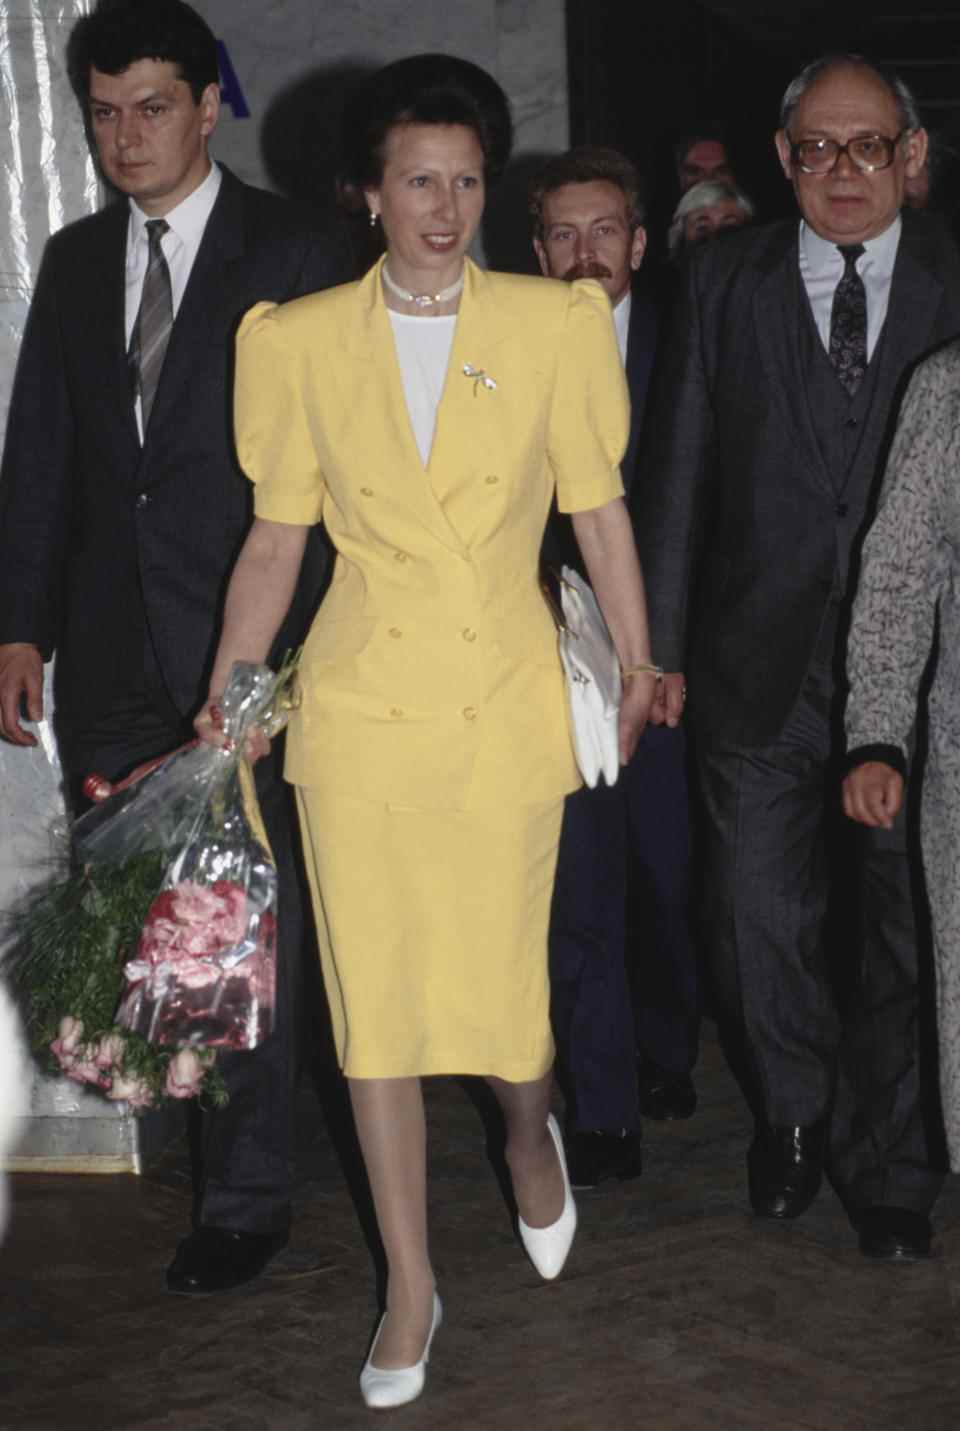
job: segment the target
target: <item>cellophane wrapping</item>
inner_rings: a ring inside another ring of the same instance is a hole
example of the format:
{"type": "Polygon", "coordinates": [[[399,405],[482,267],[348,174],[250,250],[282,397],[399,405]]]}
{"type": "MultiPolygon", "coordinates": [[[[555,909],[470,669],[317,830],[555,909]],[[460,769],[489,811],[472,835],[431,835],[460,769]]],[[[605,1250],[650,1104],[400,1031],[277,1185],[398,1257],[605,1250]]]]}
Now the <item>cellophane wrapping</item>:
{"type": "Polygon", "coordinates": [[[150,906],[136,952],[126,961],[116,1023],[161,1046],[251,1050],[273,1029],[276,975],[277,873],[257,802],[251,766],[244,752],[244,739],[255,724],[272,736],[285,724],[289,708],[286,675],[252,663],[235,664],[221,701],[226,748],[199,743],[176,752],[134,783],[112,795],[79,819],[74,828],[76,854],[83,866],[121,865],[156,853],[162,881],[150,906]]]}

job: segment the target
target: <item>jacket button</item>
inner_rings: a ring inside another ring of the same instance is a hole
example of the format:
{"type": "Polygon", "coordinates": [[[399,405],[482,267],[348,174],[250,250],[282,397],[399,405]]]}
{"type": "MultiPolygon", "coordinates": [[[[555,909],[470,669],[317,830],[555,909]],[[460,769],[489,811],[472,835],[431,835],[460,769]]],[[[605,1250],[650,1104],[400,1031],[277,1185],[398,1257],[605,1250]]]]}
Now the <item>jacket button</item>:
{"type": "Polygon", "coordinates": [[[390,717],[393,719],[399,719],[403,717],[404,713],[403,708],[394,707],[390,709],[390,717]]]}
{"type": "Polygon", "coordinates": [[[485,483],[488,485],[494,485],[498,483],[500,479],[497,475],[490,474],[485,477],[485,483]]]}
{"type": "Polygon", "coordinates": [[[847,516],[849,509],[849,505],[845,502],[839,502],[836,506],[836,512],[837,516],[842,518],[847,516]]]}
{"type": "Polygon", "coordinates": [[[145,509],[150,503],[150,498],[148,494],[144,492],[137,493],[135,504],[137,509],[145,509]]]}
{"type": "Polygon", "coordinates": [[[402,551],[396,551],[394,554],[394,559],[398,562],[402,563],[407,561],[408,558],[406,553],[402,551]]]}
{"type": "Polygon", "coordinates": [[[464,719],[468,721],[472,721],[476,719],[478,713],[476,707],[469,706],[462,709],[462,714],[464,719]]]}
{"type": "Polygon", "coordinates": [[[475,642],[477,638],[477,633],[474,629],[467,627],[461,633],[463,640],[469,643],[475,642]]]}
{"type": "Polygon", "coordinates": [[[365,486],[360,489],[362,495],[369,498],[374,495],[373,489],[365,486]]]}
{"type": "Polygon", "coordinates": [[[401,639],[403,632],[398,628],[394,627],[389,629],[389,636],[395,639],[401,639]]]}

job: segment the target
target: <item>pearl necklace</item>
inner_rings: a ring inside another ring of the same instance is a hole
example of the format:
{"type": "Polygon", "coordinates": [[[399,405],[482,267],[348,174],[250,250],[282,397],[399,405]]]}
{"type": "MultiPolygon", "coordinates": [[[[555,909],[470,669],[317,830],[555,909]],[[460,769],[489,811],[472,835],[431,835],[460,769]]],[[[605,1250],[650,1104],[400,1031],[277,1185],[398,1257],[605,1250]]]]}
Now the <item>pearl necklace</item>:
{"type": "Polygon", "coordinates": [[[384,263],[381,272],[385,286],[397,297],[422,309],[447,302],[458,296],[464,286],[464,276],[463,271],[454,283],[434,294],[415,294],[397,284],[392,278],[384,263]]]}

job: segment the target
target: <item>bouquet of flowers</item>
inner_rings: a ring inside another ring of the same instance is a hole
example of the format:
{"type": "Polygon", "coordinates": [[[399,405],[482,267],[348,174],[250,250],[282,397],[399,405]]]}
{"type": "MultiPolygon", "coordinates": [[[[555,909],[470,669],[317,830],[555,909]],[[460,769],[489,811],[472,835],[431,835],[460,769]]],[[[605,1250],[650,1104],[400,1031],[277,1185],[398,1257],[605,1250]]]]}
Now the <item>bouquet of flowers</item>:
{"type": "Polygon", "coordinates": [[[245,736],[254,725],[272,737],[284,727],[292,707],[293,659],[277,673],[250,663],[235,664],[222,699],[225,748],[193,743],[152,764],[116,788],[93,776],[86,787],[100,802],[74,824],[68,866],[29,897],[8,919],[14,939],[6,961],[25,1006],[33,1041],[59,1072],[141,1109],[167,1097],[206,1096],[216,1104],[227,1097],[215,1063],[216,1048],[252,1049],[272,1030],[275,983],[277,876],[244,749],[245,736]]]}

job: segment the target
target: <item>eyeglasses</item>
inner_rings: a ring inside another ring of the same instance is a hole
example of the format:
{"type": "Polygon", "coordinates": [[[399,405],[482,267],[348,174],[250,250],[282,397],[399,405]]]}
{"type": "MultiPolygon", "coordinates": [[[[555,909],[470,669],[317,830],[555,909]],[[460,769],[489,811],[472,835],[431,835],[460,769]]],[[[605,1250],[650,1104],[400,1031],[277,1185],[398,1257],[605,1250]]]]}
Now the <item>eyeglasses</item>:
{"type": "Polygon", "coordinates": [[[846,154],[853,166],[862,173],[871,173],[887,168],[893,163],[897,145],[903,137],[912,131],[906,127],[892,138],[879,134],[856,136],[843,145],[831,138],[812,138],[790,143],[791,162],[805,173],[823,176],[833,171],[842,154],[846,154]]]}

